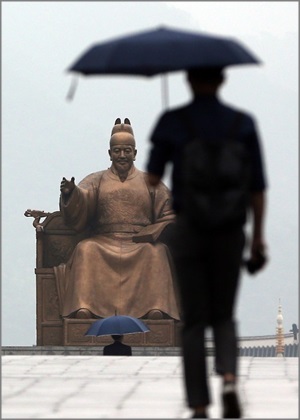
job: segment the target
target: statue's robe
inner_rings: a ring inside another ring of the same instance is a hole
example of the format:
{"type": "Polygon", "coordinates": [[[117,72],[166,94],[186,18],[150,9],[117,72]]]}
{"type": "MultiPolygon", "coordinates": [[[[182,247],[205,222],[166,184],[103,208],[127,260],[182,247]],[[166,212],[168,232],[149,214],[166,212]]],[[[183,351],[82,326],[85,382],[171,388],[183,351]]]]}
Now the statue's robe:
{"type": "Polygon", "coordinates": [[[60,209],[66,224],[79,232],[83,231],[88,225],[93,224],[93,236],[78,243],[70,259],[66,264],[62,264],[54,269],[59,293],[61,316],[68,317],[81,308],[88,308],[95,316],[106,317],[116,314],[142,317],[151,310],[158,309],[174,319],[180,319],[174,288],[174,276],[169,251],[166,245],[156,240],[165,227],[174,220],[169,190],[162,182],[155,188],[148,187],[145,181],[145,173],[133,167],[133,171],[123,183],[110,169],[88,175],[77,185],[66,203],[60,197],[60,209]]]}

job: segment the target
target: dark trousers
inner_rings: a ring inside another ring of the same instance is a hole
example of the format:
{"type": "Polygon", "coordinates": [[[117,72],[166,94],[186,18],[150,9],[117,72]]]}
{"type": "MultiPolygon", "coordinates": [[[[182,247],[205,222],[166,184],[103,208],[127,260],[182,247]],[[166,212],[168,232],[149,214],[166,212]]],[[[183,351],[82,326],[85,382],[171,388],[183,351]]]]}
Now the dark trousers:
{"type": "Polygon", "coordinates": [[[235,325],[233,314],[237,291],[244,239],[243,229],[240,227],[227,231],[211,233],[197,233],[183,222],[178,221],[172,233],[170,249],[174,260],[183,313],[182,345],[186,391],[189,406],[208,405],[210,401],[209,389],[207,379],[206,355],[205,346],[205,329],[211,326],[214,337],[216,369],[218,374],[229,373],[236,374],[237,368],[237,345],[235,325]]]}

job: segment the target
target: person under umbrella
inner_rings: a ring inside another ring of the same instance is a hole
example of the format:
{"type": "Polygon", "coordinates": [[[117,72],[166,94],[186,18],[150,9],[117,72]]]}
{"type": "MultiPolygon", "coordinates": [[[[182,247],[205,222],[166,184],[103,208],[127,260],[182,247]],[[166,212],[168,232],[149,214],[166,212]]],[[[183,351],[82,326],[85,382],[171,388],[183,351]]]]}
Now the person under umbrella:
{"type": "Polygon", "coordinates": [[[111,335],[111,336],[114,341],[113,343],[103,347],[103,355],[113,356],[132,356],[132,351],[131,346],[127,345],[122,342],[124,337],[123,335],[111,335]]]}
{"type": "Polygon", "coordinates": [[[125,334],[146,333],[150,331],[148,327],[139,319],[130,316],[124,315],[117,315],[115,312],[115,315],[102,319],[100,319],[94,322],[85,333],[86,336],[104,336],[111,335],[114,341],[112,344],[108,345],[103,348],[103,355],[122,355],[131,356],[132,352],[131,347],[122,343],[125,334]]]}
{"type": "Polygon", "coordinates": [[[234,313],[243,249],[245,241],[244,232],[247,210],[252,213],[251,261],[258,272],[265,264],[264,216],[266,180],[262,153],[258,134],[252,116],[222,103],[216,95],[224,79],[223,67],[193,69],[188,71],[187,78],[194,97],[190,104],[165,112],[159,119],[150,138],[152,145],[147,164],[149,185],[155,185],[163,176],[166,164],[172,162],[172,183],[173,207],[177,215],[177,219],[170,243],[179,286],[183,315],[182,341],[185,385],[188,405],[194,410],[193,418],[206,418],[210,397],[206,363],[205,332],[207,328],[213,328],[216,362],[216,370],[223,380],[222,392],[223,410],[223,418],[241,418],[241,410],[237,389],[238,368],[237,363],[237,336],[234,317],[234,313]],[[239,203],[234,208],[237,213],[227,213],[232,219],[218,226],[212,227],[213,222],[221,221],[222,212],[235,202],[235,197],[243,199],[244,193],[248,200],[245,207],[239,203]],[[247,159],[244,166],[231,155],[227,165],[220,166],[219,162],[226,163],[226,159],[219,160],[220,156],[226,157],[232,147],[242,152],[247,159]],[[243,180],[243,176],[234,178],[234,183],[230,183],[237,169],[241,168],[241,175],[249,166],[251,176],[241,191],[237,188],[243,180]],[[184,159],[188,159],[198,165],[199,170],[203,169],[201,177],[197,171],[188,179],[188,174],[192,165],[187,166],[184,159]],[[198,152],[188,153],[192,146],[203,150],[211,148],[211,155],[198,152]],[[197,193],[187,198],[188,193],[195,184],[199,187],[197,193]],[[200,210],[210,209],[205,215],[196,209],[197,198],[200,210]],[[234,138],[230,136],[234,127],[234,138]],[[201,209],[201,204],[209,204],[201,209]],[[217,174],[226,174],[218,178],[217,174]]]}

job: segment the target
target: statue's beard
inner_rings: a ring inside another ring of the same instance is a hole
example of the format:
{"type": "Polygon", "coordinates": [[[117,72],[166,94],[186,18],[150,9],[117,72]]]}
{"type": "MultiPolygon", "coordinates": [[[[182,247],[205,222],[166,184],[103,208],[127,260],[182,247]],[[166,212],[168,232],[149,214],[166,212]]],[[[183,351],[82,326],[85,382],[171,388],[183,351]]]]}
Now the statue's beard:
{"type": "Polygon", "coordinates": [[[125,161],[122,161],[118,162],[116,166],[119,171],[124,172],[128,171],[130,169],[131,165],[129,162],[125,161]]]}
{"type": "Polygon", "coordinates": [[[120,161],[114,163],[113,168],[113,172],[119,175],[123,175],[127,176],[131,169],[132,169],[133,164],[132,160],[131,162],[127,161],[120,161]],[[124,163],[124,165],[120,164],[120,162],[125,162],[124,163]]]}

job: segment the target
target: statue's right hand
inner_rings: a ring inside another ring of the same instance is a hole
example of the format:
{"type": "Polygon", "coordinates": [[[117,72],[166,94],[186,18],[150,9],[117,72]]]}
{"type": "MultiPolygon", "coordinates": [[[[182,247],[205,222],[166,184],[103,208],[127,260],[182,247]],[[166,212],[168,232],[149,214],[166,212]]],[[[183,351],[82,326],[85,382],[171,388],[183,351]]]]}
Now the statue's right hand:
{"type": "Polygon", "coordinates": [[[73,177],[72,176],[71,181],[68,180],[64,177],[63,176],[60,186],[60,190],[64,195],[68,195],[71,194],[75,187],[75,178],[73,177]]]}

